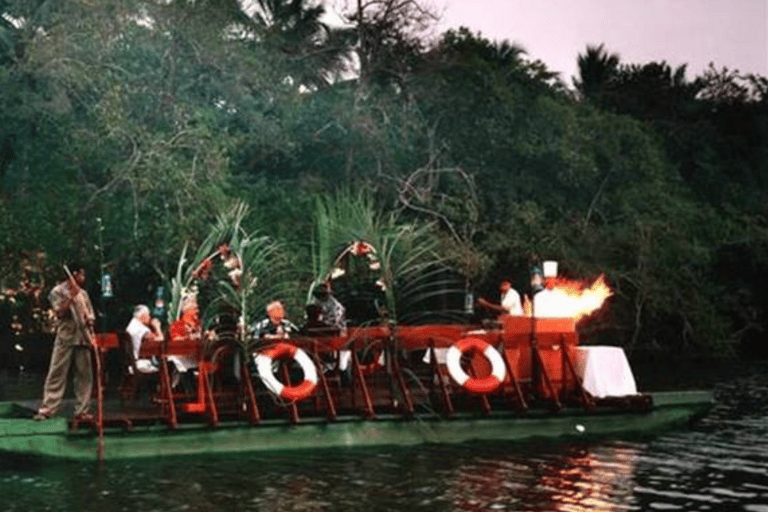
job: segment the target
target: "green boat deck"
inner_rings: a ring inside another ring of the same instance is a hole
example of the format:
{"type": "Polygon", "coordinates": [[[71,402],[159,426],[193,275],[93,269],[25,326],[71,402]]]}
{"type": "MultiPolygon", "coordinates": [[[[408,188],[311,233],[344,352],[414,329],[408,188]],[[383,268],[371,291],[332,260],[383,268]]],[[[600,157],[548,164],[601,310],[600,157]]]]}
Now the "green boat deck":
{"type": "MultiPolygon", "coordinates": [[[[703,414],[712,406],[713,398],[710,391],[683,391],[650,394],[654,405],[648,410],[628,411],[610,407],[596,407],[592,412],[576,407],[563,409],[557,412],[532,410],[525,412],[493,412],[487,415],[471,414],[456,414],[448,418],[435,415],[415,415],[410,418],[397,415],[378,415],[373,419],[340,416],[333,422],[323,419],[303,419],[299,424],[292,424],[287,420],[265,420],[256,426],[242,420],[222,421],[215,427],[199,422],[182,422],[173,430],[159,420],[134,423],[121,423],[117,417],[108,415],[104,431],[104,459],[119,459],[261,451],[273,451],[401,445],[405,446],[426,443],[459,443],[485,440],[519,442],[539,438],[571,438],[649,435],[682,425],[703,414]]],[[[39,422],[31,419],[29,405],[0,401],[0,451],[24,455],[80,460],[96,460],[98,438],[93,427],[86,425],[73,430],[71,422],[62,416],[39,422]]]]}

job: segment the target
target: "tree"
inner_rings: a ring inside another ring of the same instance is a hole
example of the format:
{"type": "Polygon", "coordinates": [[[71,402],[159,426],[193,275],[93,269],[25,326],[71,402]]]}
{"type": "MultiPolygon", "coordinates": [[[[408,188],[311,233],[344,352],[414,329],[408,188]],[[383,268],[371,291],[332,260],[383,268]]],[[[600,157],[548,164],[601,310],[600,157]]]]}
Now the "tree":
{"type": "Polygon", "coordinates": [[[322,4],[308,5],[307,0],[258,0],[252,16],[255,40],[255,44],[264,45],[270,50],[279,52],[285,57],[288,64],[287,75],[293,83],[314,89],[326,86],[348,69],[353,34],[349,29],[330,26],[321,20],[325,14],[325,8],[322,4]]]}
{"type": "Polygon", "coordinates": [[[701,88],[701,83],[697,80],[690,82],[685,79],[686,66],[682,65],[673,70],[666,62],[652,62],[642,65],[621,66],[608,87],[603,98],[604,107],[621,114],[627,114],[640,119],[651,121],[684,119],[690,112],[693,104],[701,88]]]}
{"type": "Polygon", "coordinates": [[[738,70],[730,70],[726,67],[719,69],[715,68],[714,64],[710,63],[709,67],[700,78],[702,86],[697,97],[704,101],[721,104],[736,103],[759,103],[768,101],[768,78],[753,74],[742,75],[738,70]]]}
{"type": "Polygon", "coordinates": [[[419,0],[346,0],[343,5],[346,19],[351,25],[357,36],[355,48],[358,62],[358,77],[362,92],[366,92],[369,86],[383,86],[394,84],[402,88],[414,64],[414,58],[420,54],[423,48],[425,35],[438,18],[435,12],[427,3],[419,0]]]}
{"type": "Polygon", "coordinates": [[[620,58],[618,54],[609,54],[604,48],[604,44],[597,46],[588,45],[584,54],[579,54],[577,58],[577,64],[579,72],[579,77],[572,77],[573,84],[583,100],[601,106],[603,96],[610,82],[614,78],[619,66],[620,58]]]}
{"type": "Polygon", "coordinates": [[[43,2],[45,16],[23,17],[24,23],[41,23],[45,30],[22,26],[21,56],[3,76],[4,86],[0,99],[8,107],[2,114],[3,140],[12,146],[4,163],[3,185],[6,211],[13,212],[1,228],[7,233],[8,251],[18,244],[42,247],[57,262],[77,253],[95,245],[95,217],[103,218],[108,260],[115,256],[142,253],[156,266],[166,263],[168,246],[195,229],[209,208],[223,199],[222,188],[228,172],[227,147],[231,140],[221,135],[221,121],[229,116],[219,105],[233,96],[232,75],[222,74],[220,65],[237,60],[226,53],[226,44],[211,16],[207,16],[211,32],[202,30],[201,19],[190,15],[189,32],[179,29],[172,6],[132,2],[115,3],[73,2],[54,6],[43,2]]]}

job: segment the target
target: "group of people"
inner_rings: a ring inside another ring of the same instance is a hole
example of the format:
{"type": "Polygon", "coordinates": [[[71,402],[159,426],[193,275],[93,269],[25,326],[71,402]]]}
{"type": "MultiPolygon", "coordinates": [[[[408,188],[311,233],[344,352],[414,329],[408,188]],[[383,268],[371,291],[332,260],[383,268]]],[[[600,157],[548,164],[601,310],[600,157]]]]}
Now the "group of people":
{"type": "MultiPolygon", "coordinates": [[[[130,337],[135,369],[141,373],[155,373],[159,371],[159,360],[140,357],[142,345],[148,342],[163,342],[165,338],[160,320],[151,316],[150,308],[144,304],[140,304],[134,307],[133,315],[125,330],[130,337]]],[[[212,336],[212,333],[203,333],[199,310],[195,294],[189,294],[182,299],[181,316],[170,325],[168,334],[171,350],[174,343],[180,340],[189,339],[199,342],[206,336],[212,336]]],[[[174,386],[180,381],[180,376],[197,368],[197,359],[192,354],[170,355],[168,361],[173,364],[175,372],[174,386]]]]}
{"type": "MultiPolygon", "coordinates": [[[[56,319],[56,335],[47,375],[44,383],[42,403],[34,416],[35,420],[45,420],[57,414],[61,408],[69,373],[72,368],[75,397],[74,415],[77,421],[92,421],[90,409],[93,381],[91,365],[91,350],[95,343],[94,329],[95,315],[89,296],[83,287],[86,281],[86,268],[80,263],[71,263],[67,268],[67,276],[50,291],[48,298],[56,319]]],[[[135,369],[141,373],[154,373],[159,371],[158,360],[140,357],[142,344],[150,342],[163,342],[165,337],[159,320],[152,317],[148,306],[141,304],[134,307],[133,314],[125,330],[130,337],[135,369]]],[[[170,342],[185,337],[200,338],[208,334],[202,331],[196,298],[192,295],[184,299],[181,317],[171,324],[169,331],[170,342]]],[[[197,364],[196,358],[188,355],[169,356],[169,361],[174,364],[178,374],[194,369],[197,364]]]]}
{"type": "MultiPolygon", "coordinates": [[[[79,421],[92,421],[90,406],[92,390],[91,349],[95,342],[93,331],[95,316],[88,294],[83,287],[86,281],[86,269],[81,263],[71,263],[67,269],[67,276],[51,290],[48,298],[57,320],[56,337],[44,386],[42,403],[34,416],[35,420],[44,420],[57,414],[61,409],[69,372],[72,367],[75,396],[75,418],[79,421]]],[[[165,338],[160,320],[152,317],[150,308],[143,303],[134,307],[132,316],[125,329],[130,338],[134,362],[133,366],[139,373],[154,373],[159,371],[159,360],[140,356],[142,344],[163,342],[165,338]]],[[[168,332],[170,351],[175,339],[196,339],[200,341],[206,337],[215,336],[211,331],[203,332],[196,295],[192,293],[183,298],[180,318],[170,324],[168,332]]],[[[285,317],[285,308],[281,301],[273,300],[266,307],[266,318],[254,324],[251,333],[256,340],[268,340],[286,338],[299,332],[298,327],[285,317]]],[[[346,328],[344,306],[332,295],[330,283],[325,282],[318,287],[311,305],[315,312],[315,320],[330,328],[343,332],[346,328]]],[[[171,355],[168,359],[176,370],[175,375],[182,375],[197,367],[196,357],[188,355],[171,355]]]]}
{"type": "MultiPolygon", "coordinates": [[[[34,418],[41,420],[55,415],[60,409],[70,368],[74,366],[75,417],[81,420],[88,419],[92,385],[90,344],[94,343],[93,333],[94,312],[87,294],[83,288],[86,278],[84,265],[71,264],[67,276],[50,291],[49,300],[58,321],[55,340],[48,373],[45,381],[42,404],[34,418]]],[[[159,320],[152,317],[150,309],[144,303],[134,307],[132,318],[125,329],[131,340],[136,370],[143,373],[155,373],[159,369],[157,360],[140,357],[142,344],[149,342],[163,342],[165,337],[159,320]]],[[[328,329],[340,334],[346,331],[345,308],[333,295],[330,282],[326,281],[319,285],[313,295],[313,301],[308,307],[308,325],[328,329]]],[[[281,301],[273,300],[266,307],[266,318],[253,324],[251,333],[254,339],[262,341],[287,338],[300,332],[298,327],[285,317],[285,307],[281,301]]],[[[200,320],[199,309],[195,295],[191,294],[183,299],[181,317],[171,324],[168,333],[171,350],[174,340],[185,338],[202,340],[205,336],[215,336],[210,332],[204,332],[200,320]]],[[[508,279],[500,283],[500,300],[498,304],[482,298],[478,299],[478,305],[509,315],[524,315],[523,306],[520,295],[508,279]]],[[[534,316],[552,315],[547,306],[547,295],[553,288],[554,280],[548,275],[546,281],[540,267],[533,267],[531,271],[531,296],[534,316]]],[[[168,358],[180,375],[197,367],[196,358],[186,355],[173,355],[168,358]]]]}
{"type": "MultiPolygon", "coordinates": [[[[328,329],[340,334],[346,330],[345,308],[333,295],[330,283],[324,282],[313,292],[313,301],[308,306],[308,315],[307,324],[311,327],[328,329]]],[[[290,336],[299,332],[299,328],[292,322],[285,317],[285,308],[281,300],[274,300],[267,304],[266,309],[267,316],[253,326],[252,333],[253,338],[257,340],[270,340],[290,337],[290,336]]]]}

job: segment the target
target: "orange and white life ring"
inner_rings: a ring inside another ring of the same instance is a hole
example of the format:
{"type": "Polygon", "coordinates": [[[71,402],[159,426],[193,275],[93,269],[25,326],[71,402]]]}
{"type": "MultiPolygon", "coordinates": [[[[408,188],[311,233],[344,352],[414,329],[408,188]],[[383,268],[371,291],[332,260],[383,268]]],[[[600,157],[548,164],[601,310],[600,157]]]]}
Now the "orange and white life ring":
{"type": "Polygon", "coordinates": [[[464,338],[450,347],[446,354],[446,363],[449,374],[455,382],[471,392],[481,394],[492,392],[498,388],[506,377],[506,369],[502,357],[495,348],[479,338],[464,338]],[[474,350],[482,352],[491,364],[491,374],[483,378],[470,377],[461,366],[461,359],[462,355],[474,350]]]}
{"type": "Polygon", "coordinates": [[[302,400],[310,396],[315,390],[318,380],[318,375],[315,365],[305,351],[293,345],[281,342],[260,353],[256,358],[257,370],[262,381],[267,388],[277,395],[287,400],[294,401],[302,400]],[[304,380],[296,386],[286,386],[277,380],[273,372],[272,365],[273,360],[291,358],[299,364],[304,374],[304,380]]]}

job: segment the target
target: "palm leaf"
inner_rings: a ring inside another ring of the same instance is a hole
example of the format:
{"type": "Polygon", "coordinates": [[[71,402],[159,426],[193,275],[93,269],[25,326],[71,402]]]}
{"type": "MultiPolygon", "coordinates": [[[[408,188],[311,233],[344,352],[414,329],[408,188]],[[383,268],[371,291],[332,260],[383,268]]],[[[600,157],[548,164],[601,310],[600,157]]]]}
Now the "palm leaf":
{"type": "Polygon", "coordinates": [[[201,304],[203,324],[208,328],[214,325],[238,325],[242,327],[233,333],[220,333],[226,338],[235,340],[244,345],[247,343],[247,326],[254,322],[269,300],[288,290],[293,283],[289,270],[288,260],[281,245],[266,237],[247,232],[242,225],[249,209],[245,203],[238,203],[229,210],[217,215],[209,233],[200,245],[188,265],[186,259],[187,245],[183,251],[171,286],[172,294],[170,308],[171,321],[180,316],[183,293],[195,286],[205,286],[211,297],[207,304],[201,304]]]}
{"type": "Polygon", "coordinates": [[[188,243],[185,243],[178,263],[176,273],[171,282],[170,291],[171,295],[169,303],[168,314],[168,318],[166,319],[169,323],[179,317],[181,313],[181,304],[184,292],[184,286],[185,282],[184,277],[183,270],[186,263],[186,255],[188,247],[188,243]]]}
{"type": "Polygon", "coordinates": [[[335,267],[340,264],[340,254],[346,255],[345,249],[357,240],[371,245],[380,266],[379,274],[383,283],[387,310],[391,321],[396,322],[414,306],[442,293],[450,292],[452,287],[461,290],[460,280],[448,278],[444,259],[438,252],[439,244],[433,233],[433,224],[406,223],[395,213],[382,213],[375,205],[370,195],[363,191],[356,193],[341,191],[335,196],[318,199],[315,216],[315,241],[313,245],[314,279],[313,287],[330,277],[335,267]],[[433,279],[441,271],[446,277],[440,280],[433,279]]]}

